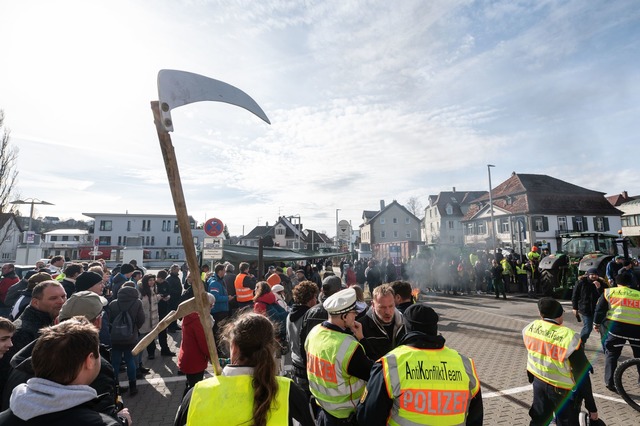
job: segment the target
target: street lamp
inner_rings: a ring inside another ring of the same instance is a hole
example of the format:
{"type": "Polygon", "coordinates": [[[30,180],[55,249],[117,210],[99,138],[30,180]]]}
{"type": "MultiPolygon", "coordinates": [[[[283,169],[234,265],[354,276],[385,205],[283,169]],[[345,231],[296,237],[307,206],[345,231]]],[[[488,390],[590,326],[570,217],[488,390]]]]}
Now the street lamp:
{"type": "Polygon", "coordinates": [[[338,233],[339,235],[338,220],[338,213],[341,209],[336,208],[336,245],[338,248],[339,250],[339,240],[338,233]]]}
{"type": "Polygon", "coordinates": [[[490,212],[491,226],[491,235],[493,248],[494,252],[495,257],[496,249],[495,226],[494,221],[494,213],[492,195],[491,172],[491,167],[495,167],[495,165],[488,164],[487,167],[488,171],[489,189],[490,212]]]}
{"type": "MultiPolygon", "coordinates": [[[[32,229],[32,221],[34,210],[34,205],[38,204],[39,205],[55,205],[52,203],[34,198],[26,198],[28,199],[21,200],[21,199],[10,202],[10,204],[19,205],[25,205],[30,204],[30,212],[28,226],[28,233],[31,233],[32,229]]],[[[30,237],[27,233],[26,244],[26,254],[25,263],[29,265],[29,259],[30,237]]]]}

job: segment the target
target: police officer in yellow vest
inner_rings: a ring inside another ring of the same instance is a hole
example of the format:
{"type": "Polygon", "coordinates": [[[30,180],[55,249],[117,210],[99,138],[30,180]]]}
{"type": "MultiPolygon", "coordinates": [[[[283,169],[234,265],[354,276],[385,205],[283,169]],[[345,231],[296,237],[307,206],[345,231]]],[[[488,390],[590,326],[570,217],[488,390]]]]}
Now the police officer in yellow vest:
{"type": "Polygon", "coordinates": [[[584,353],[579,333],[563,325],[563,308],[559,302],[549,297],[543,297],[538,302],[538,307],[541,318],[532,322],[523,329],[523,339],[528,352],[527,369],[529,379],[533,384],[533,401],[529,413],[531,420],[530,425],[548,425],[556,414],[557,425],[578,425],[579,406],[583,397],[591,420],[598,420],[598,414],[593,396],[589,374],[591,367],[584,353]]]}
{"type": "Polygon", "coordinates": [[[370,379],[357,410],[357,420],[360,425],[483,425],[483,405],[479,380],[472,360],[445,346],[445,338],[437,332],[438,315],[433,309],[422,304],[414,304],[404,311],[405,326],[408,332],[402,339],[399,346],[378,360],[373,366],[370,379]]]}
{"type": "Polygon", "coordinates": [[[310,426],[314,424],[306,395],[299,387],[288,378],[276,376],[276,363],[275,359],[276,343],[273,323],[264,316],[249,311],[237,317],[232,324],[226,327],[226,339],[230,344],[231,363],[224,368],[221,376],[216,376],[199,382],[185,395],[174,421],[174,426],[237,425],[276,426],[291,424],[292,419],[297,420],[301,425],[310,426]]]}
{"type": "Polygon", "coordinates": [[[366,382],[369,378],[373,362],[365,355],[364,349],[359,342],[363,337],[361,324],[356,321],[356,293],[352,287],[331,295],[322,303],[329,315],[329,320],[315,326],[308,335],[305,342],[305,348],[307,356],[307,373],[310,389],[316,402],[320,407],[317,418],[317,425],[351,425],[358,401],[364,392],[366,382]]]}
{"type": "MultiPolygon", "coordinates": [[[[605,361],[605,385],[611,391],[616,392],[613,376],[623,347],[626,341],[640,339],[640,291],[632,288],[633,278],[628,274],[617,274],[616,279],[617,287],[606,288],[603,295],[599,297],[594,316],[594,328],[598,333],[603,332],[606,339],[604,344],[606,356],[605,361]]],[[[637,342],[631,342],[634,357],[640,357],[640,349],[637,342]]]]}

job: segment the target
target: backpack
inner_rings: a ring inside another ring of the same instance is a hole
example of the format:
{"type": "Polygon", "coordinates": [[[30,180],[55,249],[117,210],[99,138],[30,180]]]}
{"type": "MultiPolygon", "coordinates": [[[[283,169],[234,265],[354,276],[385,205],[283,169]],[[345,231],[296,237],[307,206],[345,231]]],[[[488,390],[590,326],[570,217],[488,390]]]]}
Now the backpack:
{"type": "Polygon", "coordinates": [[[127,310],[122,310],[118,302],[117,304],[120,311],[115,317],[111,325],[111,338],[112,344],[130,344],[135,343],[134,332],[135,334],[135,327],[131,316],[127,310]]]}

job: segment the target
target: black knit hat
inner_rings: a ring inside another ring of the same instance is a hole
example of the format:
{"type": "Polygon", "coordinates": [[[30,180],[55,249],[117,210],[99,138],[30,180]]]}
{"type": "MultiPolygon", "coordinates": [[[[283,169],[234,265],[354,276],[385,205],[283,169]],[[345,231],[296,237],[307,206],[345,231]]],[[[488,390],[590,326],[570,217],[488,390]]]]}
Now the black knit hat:
{"type": "Polygon", "coordinates": [[[538,300],[538,305],[539,313],[545,318],[553,319],[562,316],[564,311],[561,304],[556,300],[550,297],[544,297],[538,300]]]}
{"type": "Polygon", "coordinates": [[[405,324],[407,331],[416,331],[424,333],[428,335],[437,336],[437,324],[439,320],[438,314],[431,308],[423,304],[416,303],[407,308],[404,312],[405,324]]]}
{"type": "Polygon", "coordinates": [[[95,285],[101,282],[103,279],[101,275],[95,272],[89,271],[81,273],[76,279],[75,286],[76,292],[88,290],[95,285]]]}
{"type": "Polygon", "coordinates": [[[134,266],[128,263],[126,263],[121,266],[120,273],[124,274],[131,273],[135,270],[134,266]]]}

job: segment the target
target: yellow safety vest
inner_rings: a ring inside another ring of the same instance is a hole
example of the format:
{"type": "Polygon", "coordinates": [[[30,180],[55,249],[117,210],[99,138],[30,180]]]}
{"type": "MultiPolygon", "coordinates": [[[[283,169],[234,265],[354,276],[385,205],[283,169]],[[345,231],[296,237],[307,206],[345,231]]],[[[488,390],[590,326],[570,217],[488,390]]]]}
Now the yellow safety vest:
{"type": "Polygon", "coordinates": [[[527,273],[527,272],[524,265],[518,266],[520,265],[516,265],[516,273],[519,275],[526,275],[527,273]]]}
{"type": "MultiPolygon", "coordinates": [[[[244,425],[251,424],[253,415],[254,391],[252,384],[253,377],[249,375],[241,375],[237,376],[215,376],[197,383],[192,394],[187,416],[187,425],[192,426],[219,424],[220,425],[244,425]]],[[[291,380],[287,378],[278,376],[276,378],[279,388],[275,398],[272,402],[267,425],[272,426],[286,425],[289,421],[289,392],[291,380]]]]}
{"type": "Polygon", "coordinates": [[[393,350],[381,358],[386,388],[389,396],[395,400],[387,424],[404,426],[421,425],[465,425],[471,399],[480,391],[480,383],[472,360],[447,347],[440,349],[420,349],[402,345],[393,350]]]}
{"type": "Polygon", "coordinates": [[[513,271],[512,270],[511,264],[505,259],[504,259],[500,262],[503,269],[502,274],[503,275],[512,275],[513,271]]]}
{"type": "Polygon", "coordinates": [[[573,352],[580,347],[581,342],[579,334],[565,326],[541,320],[535,320],[523,329],[523,339],[528,352],[527,370],[541,380],[556,387],[564,389],[572,389],[575,384],[568,359],[573,352]]]}
{"type": "Polygon", "coordinates": [[[640,292],[631,288],[621,286],[608,288],[604,289],[604,296],[610,306],[606,316],[608,320],[640,326],[640,292]]]}
{"type": "Polygon", "coordinates": [[[320,324],[314,327],[306,338],[305,347],[307,354],[307,372],[310,390],[322,408],[336,418],[348,418],[351,413],[355,412],[357,402],[364,392],[366,382],[347,373],[347,368],[353,355],[360,344],[355,337],[348,334],[335,331],[324,327],[320,324]]]}

